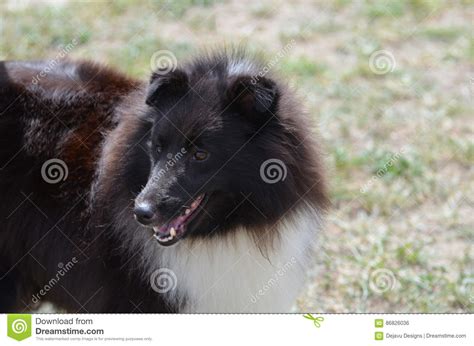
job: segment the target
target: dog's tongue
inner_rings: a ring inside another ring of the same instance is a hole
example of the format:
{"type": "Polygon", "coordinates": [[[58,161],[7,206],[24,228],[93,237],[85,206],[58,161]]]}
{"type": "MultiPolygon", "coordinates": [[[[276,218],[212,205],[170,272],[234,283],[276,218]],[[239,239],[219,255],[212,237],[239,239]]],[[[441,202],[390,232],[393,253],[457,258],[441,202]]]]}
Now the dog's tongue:
{"type": "Polygon", "coordinates": [[[158,229],[158,233],[165,234],[169,234],[171,230],[171,229],[178,230],[183,224],[187,217],[183,216],[178,216],[178,217],[172,220],[168,223],[162,226],[158,229]]]}
{"type": "Polygon", "coordinates": [[[170,234],[174,236],[178,233],[182,232],[184,229],[184,225],[187,220],[192,214],[199,206],[204,196],[202,195],[193,201],[189,208],[185,209],[185,213],[173,219],[167,223],[158,228],[159,227],[154,227],[155,232],[164,235],[170,234]]]}

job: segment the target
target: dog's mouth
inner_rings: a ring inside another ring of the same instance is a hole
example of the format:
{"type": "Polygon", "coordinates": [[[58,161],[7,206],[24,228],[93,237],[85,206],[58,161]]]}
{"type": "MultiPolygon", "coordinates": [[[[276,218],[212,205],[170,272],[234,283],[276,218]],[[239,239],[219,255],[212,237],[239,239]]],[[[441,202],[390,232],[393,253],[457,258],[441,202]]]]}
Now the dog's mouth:
{"type": "Polygon", "coordinates": [[[180,215],[170,220],[162,226],[153,226],[154,237],[160,245],[167,246],[173,245],[186,235],[189,223],[202,211],[206,200],[206,194],[201,194],[188,206],[184,206],[180,215]]]}

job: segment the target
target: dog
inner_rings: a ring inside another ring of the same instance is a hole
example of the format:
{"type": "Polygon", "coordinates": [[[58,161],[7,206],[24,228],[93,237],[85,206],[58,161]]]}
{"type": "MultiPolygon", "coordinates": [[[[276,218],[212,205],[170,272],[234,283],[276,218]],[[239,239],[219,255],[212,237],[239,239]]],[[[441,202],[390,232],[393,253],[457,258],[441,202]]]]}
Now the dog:
{"type": "Polygon", "coordinates": [[[287,312],[291,310],[303,285],[313,246],[329,203],[319,145],[308,116],[292,90],[277,77],[271,76],[264,62],[240,50],[219,50],[201,54],[181,64],[154,69],[148,82],[136,80],[110,68],[86,61],[5,61],[0,64],[0,297],[0,312],[33,311],[44,301],[52,302],[61,312],[287,312]]]}

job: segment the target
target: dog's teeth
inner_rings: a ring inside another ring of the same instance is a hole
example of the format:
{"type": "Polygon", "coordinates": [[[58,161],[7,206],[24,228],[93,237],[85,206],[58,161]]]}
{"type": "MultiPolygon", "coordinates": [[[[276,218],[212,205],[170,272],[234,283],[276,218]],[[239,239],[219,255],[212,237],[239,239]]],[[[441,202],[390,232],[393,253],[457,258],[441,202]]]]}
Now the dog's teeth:
{"type": "Polygon", "coordinates": [[[153,229],[155,233],[159,231],[159,227],[155,227],[157,226],[153,227],[153,229]]]}
{"type": "Polygon", "coordinates": [[[189,215],[191,211],[190,209],[186,209],[185,211],[185,215],[189,215]]]}
{"type": "Polygon", "coordinates": [[[173,236],[173,239],[176,235],[176,231],[174,227],[173,226],[170,230],[170,234],[172,238],[173,236]]]}

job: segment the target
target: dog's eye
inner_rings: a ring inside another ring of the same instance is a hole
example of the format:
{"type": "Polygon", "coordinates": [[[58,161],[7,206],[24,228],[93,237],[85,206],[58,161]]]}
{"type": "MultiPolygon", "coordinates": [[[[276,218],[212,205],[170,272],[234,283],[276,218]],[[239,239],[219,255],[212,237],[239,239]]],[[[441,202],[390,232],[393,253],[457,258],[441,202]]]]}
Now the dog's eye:
{"type": "Polygon", "coordinates": [[[162,147],[160,145],[156,145],[155,147],[155,151],[157,154],[161,154],[162,150],[162,147]]]}
{"type": "Polygon", "coordinates": [[[209,155],[208,152],[207,152],[203,150],[197,150],[194,154],[193,156],[194,160],[199,161],[203,161],[207,159],[209,155]]]}

